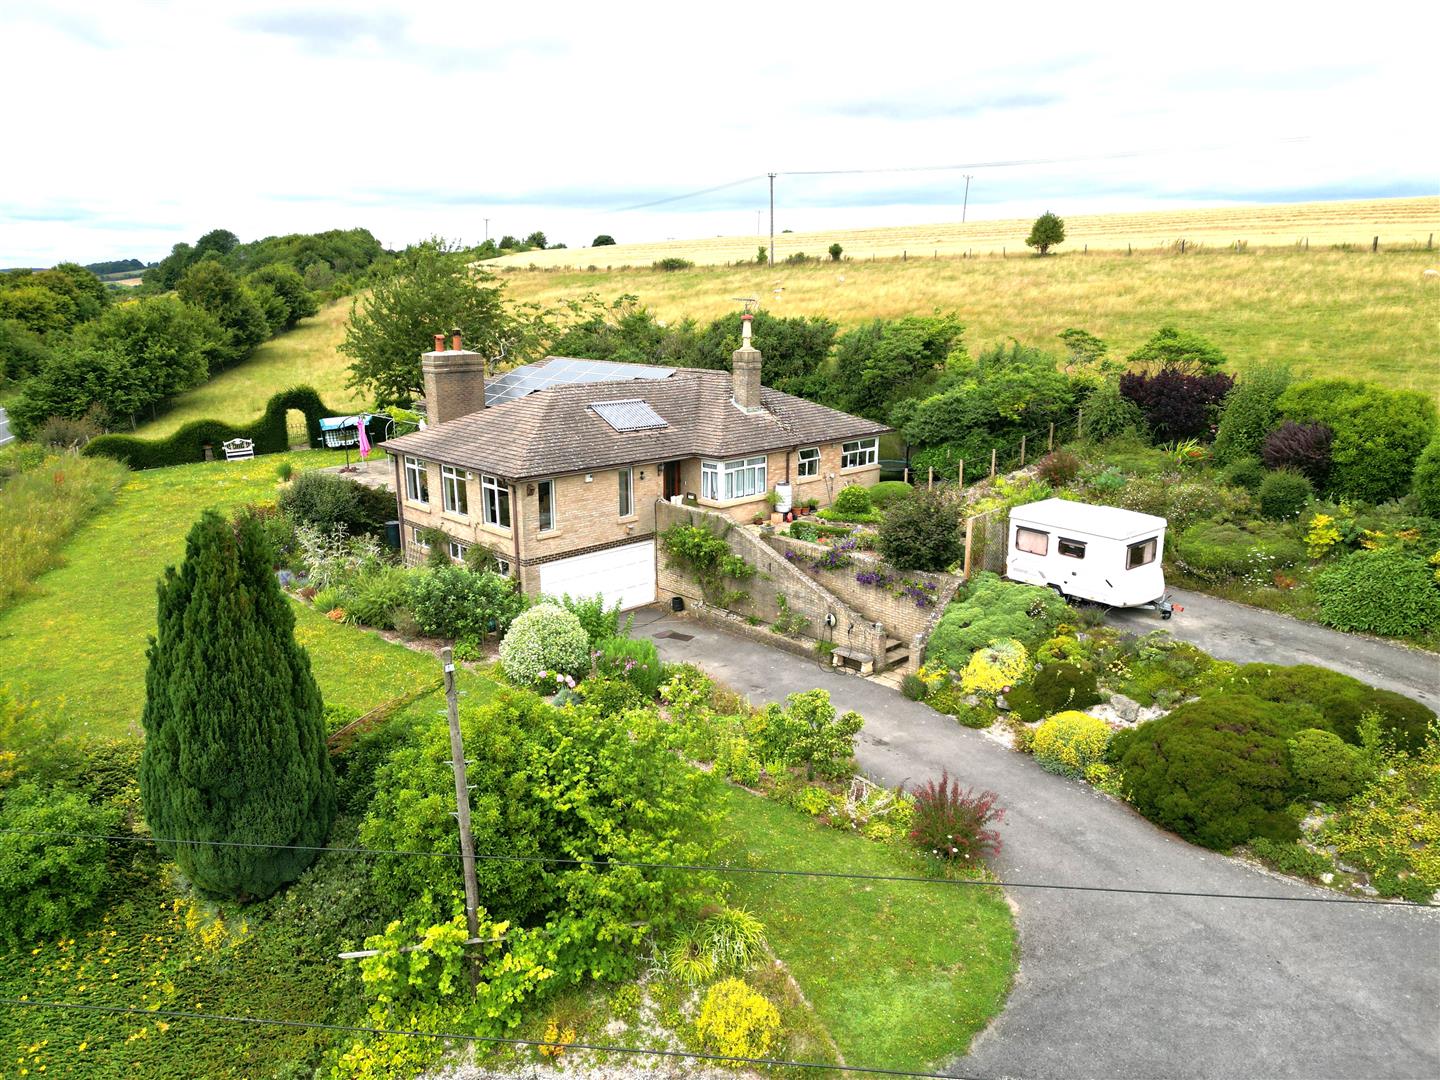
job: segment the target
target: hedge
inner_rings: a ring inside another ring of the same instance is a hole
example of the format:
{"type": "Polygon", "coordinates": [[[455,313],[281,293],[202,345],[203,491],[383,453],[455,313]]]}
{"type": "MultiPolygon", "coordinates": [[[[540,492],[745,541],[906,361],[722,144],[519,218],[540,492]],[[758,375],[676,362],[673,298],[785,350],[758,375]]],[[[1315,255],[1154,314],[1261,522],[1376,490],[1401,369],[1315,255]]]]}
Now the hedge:
{"type": "MultiPolygon", "coordinates": [[[[93,440],[82,450],[85,456],[110,456],[136,470],[186,464],[205,460],[204,447],[211,444],[215,457],[223,457],[222,442],[243,437],[254,441],[255,454],[283,452],[289,449],[286,413],[293,408],[305,415],[309,445],[316,448],[323,445],[320,418],[333,415],[349,415],[348,411],[329,410],[310,386],[297,386],[275,394],[269,401],[262,416],[248,425],[234,425],[216,420],[199,420],[188,423],[166,438],[150,440],[128,435],[107,434],[93,440]]],[[[386,416],[374,416],[367,425],[367,434],[373,444],[385,437],[386,416]]]]}

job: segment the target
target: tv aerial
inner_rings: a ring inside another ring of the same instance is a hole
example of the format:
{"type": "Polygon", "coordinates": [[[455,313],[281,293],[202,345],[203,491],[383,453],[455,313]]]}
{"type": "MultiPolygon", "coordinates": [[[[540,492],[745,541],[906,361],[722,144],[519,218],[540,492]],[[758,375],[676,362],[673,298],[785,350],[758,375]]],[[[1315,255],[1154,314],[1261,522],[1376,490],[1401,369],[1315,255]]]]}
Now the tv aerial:
{"type": "Polygon", "coordinates": [[[758,298],[750,297],[731,297],[732,301],[741,302],[744,306],[745,313],[754,313],[758,308],[758,298]]]}

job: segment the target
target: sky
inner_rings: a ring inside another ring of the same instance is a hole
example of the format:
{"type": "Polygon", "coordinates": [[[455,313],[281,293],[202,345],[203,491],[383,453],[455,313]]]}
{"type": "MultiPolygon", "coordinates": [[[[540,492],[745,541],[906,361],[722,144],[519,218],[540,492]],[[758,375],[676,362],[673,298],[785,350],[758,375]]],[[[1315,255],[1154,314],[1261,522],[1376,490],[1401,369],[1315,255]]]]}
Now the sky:
{"type": "Polygon", "coordinates": [[[435,235],[467,243],[538,230],[575,248],[606,232],[622,242],[767,232],[768,172],[776,171],[776,229],[846,228],[959,220],[966,172],[970,219],[1431,194],[1440,189],[1433,69],[1417,58],[1432,48],[1440,22],[1434,3],[1063,4],[856,3],[604,4],[593,3],[271,3],[0,0],[0,65],[7,87],[0,179],[0,267],[158,257],[216,227],[243,238],[365,226],[390,248],[435,235]],[[632,208],[744,180],[705,195],[632,208]]]}

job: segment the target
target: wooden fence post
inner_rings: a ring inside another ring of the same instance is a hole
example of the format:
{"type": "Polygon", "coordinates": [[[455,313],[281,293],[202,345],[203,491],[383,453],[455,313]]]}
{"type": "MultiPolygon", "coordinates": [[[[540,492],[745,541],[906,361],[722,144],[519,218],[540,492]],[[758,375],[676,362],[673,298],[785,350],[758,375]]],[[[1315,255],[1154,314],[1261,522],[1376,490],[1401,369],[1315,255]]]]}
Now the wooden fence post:
{"type": "Polygon", "coordinates": [[[964,580],[969,581],[971,572],[972,541],[975,517],[966,518],[965,527],[965,538],[963,568],[963,574],[964,580]]]}
{"type": "Polygon", "coordinates": [[[1027,436],[1023,435],[1020,447],[1020,455],[1019,466],[1022,470],[1025,466],[1026,454],[1026,448],[1027,436]]]}
{"type": "Polygon", "coordinates": [[[1372,253],[1378,253],[1378,243],[1379,239],[1378,235],[1373,238],[1372,243],[1372,253]]]}
{"type": "Polygon", "coordinates": [[[964,485],[964,475],[965,463],[963,458],[959,460],[958,483],[958,487],[963,489],[964,485]]]}
{"type": "Polygon", "coordinates": [[[1077,439],[1083,438],[1083,406],[1077,411],[1077,439]]]}
{"type": "Polygon", "coordinates": [[[1053,420],[1049,425],[1049,430],[1047,446],[1047,451],[1053,451],[1054,447],[1054,436],[1055,426],[1053,420]]]}
{"type": "Polygon", "coordinates": [[[992,447],[990,474],[992,480],[996,475],[996,449],[992,447]]]}
{"type": "Polygon", "coordinates": [[[932,465],[927,468],[927,490],[933,490],[934,478],[934,469],[932,465]]]}
{"type": "Polygon", "coordinates": [[[910,470],[907,465],[903,471],[903,481],[907,484],[909,484],[910,470]]]}

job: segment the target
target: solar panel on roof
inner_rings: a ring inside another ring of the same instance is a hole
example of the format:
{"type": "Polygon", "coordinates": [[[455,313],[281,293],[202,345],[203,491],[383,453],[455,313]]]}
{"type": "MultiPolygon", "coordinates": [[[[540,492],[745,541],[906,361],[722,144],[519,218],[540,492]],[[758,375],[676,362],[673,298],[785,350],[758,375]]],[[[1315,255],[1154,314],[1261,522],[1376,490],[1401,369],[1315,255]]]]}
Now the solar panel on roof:
{"type": "Polygon", "coordinates": [[[518,367],[486,383],[486,406],[493,406],[523,397],[535,391],[558,385],[636,380],[656,380],[668,378],[675,372],[673,368],[572,358],[555,358],[543,363],[518,367]]]}
{"type": "Polygon", "coordinates": [[[638,399],[628,399],[592,403],[590,408],[617,431],[622,432],[653,429],[667,427],[667,422],[645,401],[638,399]]]}

